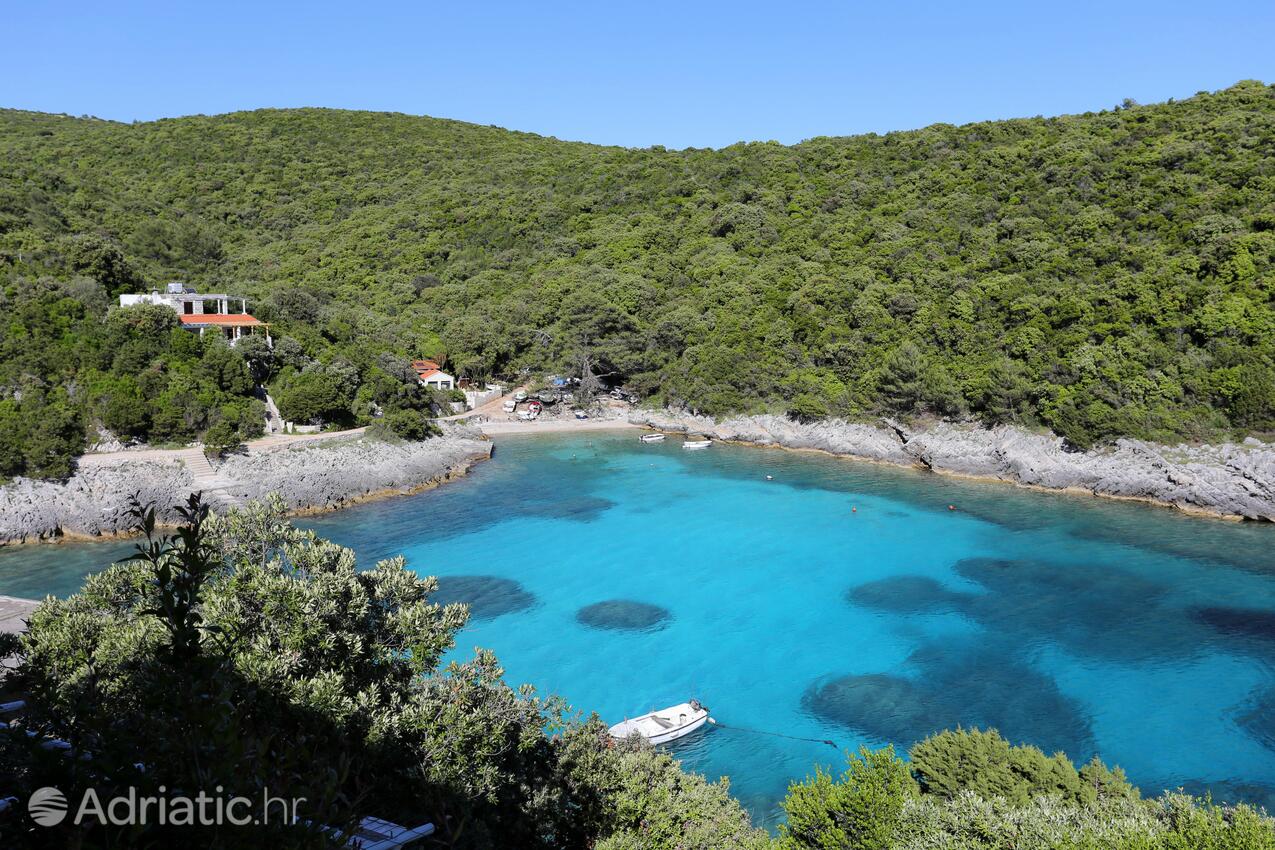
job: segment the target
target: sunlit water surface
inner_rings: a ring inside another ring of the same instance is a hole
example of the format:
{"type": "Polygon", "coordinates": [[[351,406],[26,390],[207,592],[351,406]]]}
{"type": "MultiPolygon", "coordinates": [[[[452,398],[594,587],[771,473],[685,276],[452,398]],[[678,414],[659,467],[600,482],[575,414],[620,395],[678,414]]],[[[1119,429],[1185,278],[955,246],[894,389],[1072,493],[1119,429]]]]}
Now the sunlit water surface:
{"type": "MultiPolygon", "coordinates": [[[[905,748],[932,731],[958,725],[997,728],[1008,737],[1085,760],[1095,753],[1122,766],[1148,794],[1175,787],[1275,805],[1275,527],[1187,518],[1155,507],[1025,491],[814,455],[719,445],[702,452],[684,452],[678,439],[646,446],[627,434],[502,438],[494,457],[463,480],[417,496],[375,502],[301,523],[357,550],[363,564],[401,553],[416,572],[441,576],[443,597],[472,601],[475,615],[458,639],[457,655],[479,646],[495,649],[513,682],[530,682],[610,721],[698,696],[725,725],[834,741],[840,748],[893,743],[905,748]]],[[[688,766],[713,777],[729,775],[734,793],[762,820],[771,821],[788,782],[842,758],[828,746],[718,727],[681,743],[675,750],[688,766]]],[[[24,596],[74,593],[87,573],[129,550],[126,543],[21,547],[0,551],[0,593],[24,596]]]]}

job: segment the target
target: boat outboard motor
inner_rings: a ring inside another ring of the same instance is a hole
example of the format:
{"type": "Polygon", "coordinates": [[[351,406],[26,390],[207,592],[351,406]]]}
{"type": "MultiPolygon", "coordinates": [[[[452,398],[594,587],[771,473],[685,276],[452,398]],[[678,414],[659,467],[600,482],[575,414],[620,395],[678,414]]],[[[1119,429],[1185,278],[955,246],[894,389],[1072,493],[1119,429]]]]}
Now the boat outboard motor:
{"type": "Polygon", "coordinates": [[[707,710],[697,699],[692,699],[689,703],[690,706],[694,711],[707,710]]]}

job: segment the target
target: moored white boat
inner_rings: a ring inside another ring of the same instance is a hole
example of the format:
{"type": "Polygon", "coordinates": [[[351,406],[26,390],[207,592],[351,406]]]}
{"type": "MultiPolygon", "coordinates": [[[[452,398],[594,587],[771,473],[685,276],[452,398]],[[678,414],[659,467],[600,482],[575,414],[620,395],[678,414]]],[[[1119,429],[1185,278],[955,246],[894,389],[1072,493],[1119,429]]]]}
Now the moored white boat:
{"type": "Polygon", "coordinates": [[[652,433],[639,436],[640,441],[644,443],[653,443],[665,441],[666,435],[661,433],[652,433]]]}
{"type": "Polygon", "coordinates": [[[623,740],[635,734],[639,735],[652,744],[663,744],[682,738],[703,727],[709,719],[708,709],[696,700],[691,701],[648,713],[611,726],[609,732],[613,738],[623,740]]]}
{"type": "Polygon", "coordinates": [[[700,438],[698,439],[689,439],[684,441],[682,445],[683,449],[705,449],[712,445],[712,440],[707,438],[700,438]]]}

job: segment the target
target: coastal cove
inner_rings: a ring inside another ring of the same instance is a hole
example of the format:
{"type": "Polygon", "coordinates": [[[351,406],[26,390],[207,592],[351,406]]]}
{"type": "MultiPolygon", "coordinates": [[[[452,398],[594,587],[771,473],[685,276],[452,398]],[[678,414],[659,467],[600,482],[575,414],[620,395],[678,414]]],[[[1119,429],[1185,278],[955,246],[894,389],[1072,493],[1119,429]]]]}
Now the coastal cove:
{"type": "MultiPolygon", "coordinates": [[[[610,721],[697,695],[723,724],[833,740],[841,749],[892,742],[904,747],[944,726],[995,726],[1011,739],[1120,764],[1148,795],[1177,785],[1227,798],[1275,804],[1275,529],[1264,523],[1220,523],[1137,504],[1029,491],[810,454],[720,444],[705,452],[683,452],[677,439],[646,447],[630,432],[498,437],[493,457],[444,487],[297,521],[356,551],[363,566],[400,553],[419,574],[441,576],[440,599],[471,601],[474,618],[458,638],[458,658],[481,646],[495,650],[512,682],[530,682],[610,721]]],[[[674,750],[690,769],[731,777],[733,791],[760,819],[770,821],[788,782],[841,759],[828,747],[720,728],[688,740],[674,750]]],[[[0,594],[24,597],[75,592],[87,574],[128,553],[131,543],[118,541],[0,549],[0,594]]]]}

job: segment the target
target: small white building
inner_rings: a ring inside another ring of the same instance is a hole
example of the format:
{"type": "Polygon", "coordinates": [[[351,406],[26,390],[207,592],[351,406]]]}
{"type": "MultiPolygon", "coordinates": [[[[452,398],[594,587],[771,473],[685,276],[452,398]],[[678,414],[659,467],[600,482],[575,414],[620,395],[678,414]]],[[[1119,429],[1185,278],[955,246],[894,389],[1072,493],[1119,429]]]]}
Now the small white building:
{"type": "Polygon", "coordinates": [[[419,380],[422,386],[435,389],[456,389],[456,381],[452,376],[442,371],[439,364],[432,360],[415,360],[412,365],[418,375],[419,380]]]}
{"type": "Polygon", "coordinates": [[[210,329],[223,334],[232,344],[246,334],[259,327],[264,331],[267,343],[271,342],[268,324],[260,321],[247,312],[247,299],[222,293],[202,294],[180,282],[167,283],[165,291],[153,290],[149,293],[123,294],[119,297],[120,306],[125,307],[146,304],[166,306],[176,312],[182,327],[197,332],[201,336],[210,329]],[[231,311],[232,306],[239,309],[235,312],[231,311]]]}
{"type": "Polygon", "coordinates": [[[419,379],[421,384],[426,387],[436,389],[455,389],[455,379],[450,375],[440,370],[435,369],[419,373],[419,379]]]}

